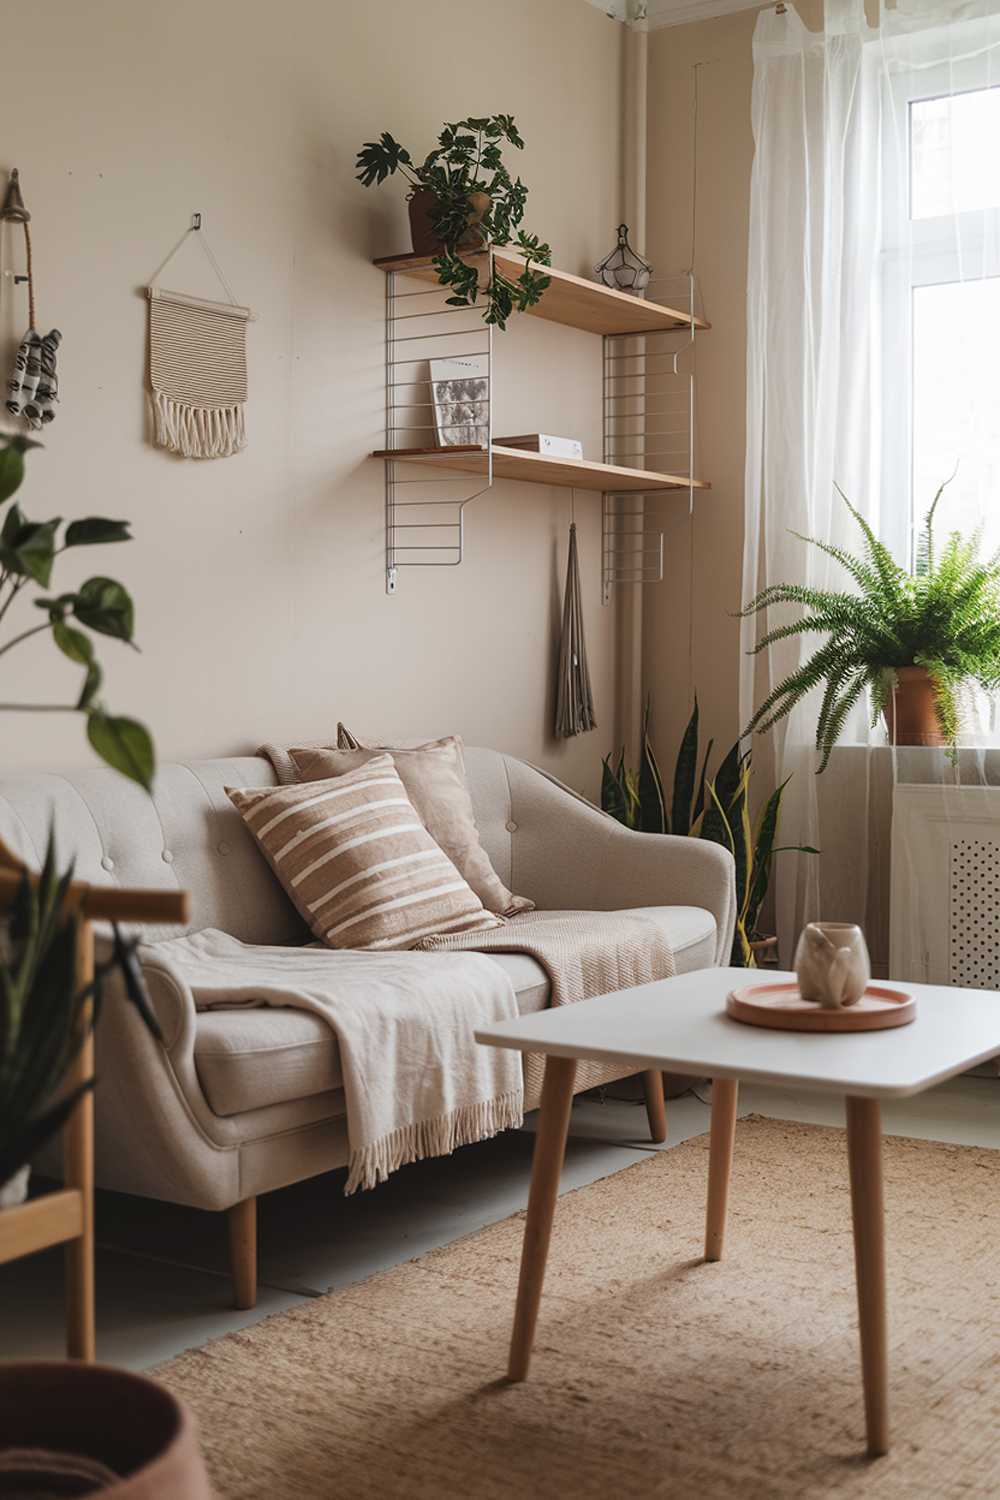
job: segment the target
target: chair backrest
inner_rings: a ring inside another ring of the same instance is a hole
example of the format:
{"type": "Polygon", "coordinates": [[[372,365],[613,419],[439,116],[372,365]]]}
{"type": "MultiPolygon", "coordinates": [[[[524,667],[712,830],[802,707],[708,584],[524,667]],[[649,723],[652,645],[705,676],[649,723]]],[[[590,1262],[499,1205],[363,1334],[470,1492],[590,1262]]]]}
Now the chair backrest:
{"type": "MultiPolygon", "coordinates": [[[[226,786],[265,786],[275,783],[272,767],[265,758],[253,756],[160,765],[153,797],[108,768],[94,767],[70,773],[16,773],[0,776],[0,839],[33,868],[41,865],[50,824],[54,823],[61,859],[75,858],[75,877],[89,883],[188,890],[192,898],[190,927],[145,928],[151,939],[212,926],[250,943],[282,943],[302,940],[306,930],[225,793],[226,786]]],[[[468,781],[483,845],[502,879],[509,883],[511,866],[511,810],[507,758],[495,750],[468,748],[465,753],[468,781]]]]}

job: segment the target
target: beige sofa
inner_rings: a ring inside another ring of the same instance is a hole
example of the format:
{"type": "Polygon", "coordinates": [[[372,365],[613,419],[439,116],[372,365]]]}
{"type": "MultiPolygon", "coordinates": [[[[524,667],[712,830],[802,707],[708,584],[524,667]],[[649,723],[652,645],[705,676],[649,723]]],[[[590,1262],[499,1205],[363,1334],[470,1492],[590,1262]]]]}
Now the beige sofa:
{"type": "MultiPolygon", "coordinates": [[[[130,1007],[110,997],[99,1029],[96,1110],[96,1171],[99,1186],[228,1213],[237,1305],[252,1305],[255,1295],[256,1195],[344,1165],[348,1159],[338,1049],[329,1027],[315,1015],[292,1009],[256,1009],[195,1013],[162,970],[148,966],[146,977],[165,1040],[156,1042],[130,1007]]],[[[0,776],[0,838],[32,865],[39,863],[53,815],[62,856],[75,855],[77,875],[91,882],[188,889],[192,899],[191,930],[216,926],[247,943],[301,943],[307,934],[225,794],[224,787],[272,785],[275,776],[267,759],[248,756],[161,766],[153,799],[108,769],[94,768],[63,776],[44,773],[0,776]]],[[[681,973],[727,961],[734,926],[734,862],[723,848],[701,840],[632,833],[535,768],[493,750],[466,750],[469,785],[483,844],[504,882],[545,909],[646,909],[664,925],[681,973]]],[[[514,954],[494,957],[510,974],[522,1013],[544,1008],[548,1000],[548,976],[531,957],[514,954]]],[[[180,929],[147,929],[149,937],[174,936],[180,929]]]]}

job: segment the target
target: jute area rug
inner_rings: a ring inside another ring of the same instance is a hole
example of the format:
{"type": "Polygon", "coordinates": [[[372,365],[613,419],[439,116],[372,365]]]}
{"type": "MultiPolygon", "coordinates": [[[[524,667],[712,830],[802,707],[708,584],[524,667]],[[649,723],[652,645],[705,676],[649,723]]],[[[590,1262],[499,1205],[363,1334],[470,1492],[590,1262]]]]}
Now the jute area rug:
{"type": "Polygon", "coordinates": [[[870,1500],[1000,1496],[1000,1152],[904,1139],[885,1141],[894,1448],[888,1459],[865,1460],[845,1142],[837,1130],[752,1118],[738,1124],[726,1259],[712,1266],[700,1262],[708,1141],[705,1135],[568,1195],[559,1203],[531,1376],[516,1388],[503,1383],[523,1224],[520,1214],[399,1267],[176,1358],[156,1373],[196,1411],[213,1479],[225,1500],[292,1497],[644,1497],[861,1497],[870,1500]]]}

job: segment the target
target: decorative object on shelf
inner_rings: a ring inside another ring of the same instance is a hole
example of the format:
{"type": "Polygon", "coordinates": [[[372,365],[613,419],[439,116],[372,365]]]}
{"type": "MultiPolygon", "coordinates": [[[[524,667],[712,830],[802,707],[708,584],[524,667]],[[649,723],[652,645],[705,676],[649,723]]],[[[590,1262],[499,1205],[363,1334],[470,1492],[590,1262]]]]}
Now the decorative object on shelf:
{"type": "Polygon", "coordinates": [[[817,1033],[837,1033],[864,1032],[894,1028],[909,1024],[916,1018],[916,998],[908,991],[878,984],[869,984],[857,1003],[848,1007],[827,1007],[806,999],[795,982],[780,981],[748,986],[730,992],[726,1001],[726,1014],[735,1020],[764,1028],[817,1033]]]}
{"type": "Polygon", "coordinates": [[[194,214],[191,225],[158,268],[146,290],[149,302],[149,374],[155,423],[155,444],[186,458],[217,458],[231,456],[247,447],[245,408],[247,397],[246,323],[254,318],[250,308],[238,304],[202,229],[201,214],[194,214]],[[221,303],[164,289],[155,284],[158,276],[191,234],[195,235],[230,300],[221,303]]]}
{"type": "Polygon", "coordinates": [[[495,441],[501,447],[520,449],[556,458],[583,460],[583,444],[576,439],[541,433],[534,433],[504,437],[498,437],[495,441]]]}
{"type": "Polygon", "coordinates": [[[629,293],[637,294],[645,290],[651,278],[653,267],[634,250],[629,242],[627,225],[620,224],[617,231],[617,242],[614,248],[594,269],[598,278],[610,288],[629,293]]]}
{"type": "Polygon", "coordinates": [[[949,479],[936,492],[917,544],[916,564],[912,573],[900,566],[838,486],[838,491],[863,532],[866,555],[858,558],[824,541],[804,536],[802,540],[823,550],[849,571],[859,591],[840,594],[794,584],[773,584],[744,607],[743,617],[789,602],[807,611],[799,618],[768,631],[752,650],[754,655],[794,633],[821,632],[829,636],[811,657],[772,691],[754,715],[744,733],[768,731],[821,683],[827,684],[814,737],[822,771],[853,709],[868,693],[873,726],[882,714],[895,745],[946,745],[952,757],[957,753],[958,713],[956,691],[963,683],[976,683],[990,693],[1000,687],[1000,556],[980,559],[978,534],[966,540],[958,531],[950,534],[938,558],[934,538],[934,516],[949,479]]]}
{"type": "Polygon", "coordinates": [[[810,922],[803,929],[796,949],[794,967],[802,998],[829,1009],[837,1009],[855,1004],[861,999],[871,979],[870,959],[862,929],[855,924],[822,922],[810,922]]]}
{"type": "Polygon", "coordinates": [[[557,674],[557,701],[555,731],[557,737],[568,738],[590,731],[597,727],[586,649],[576,527],[574,519],[570,524],[566,582],[557,674]]]}
{"type": "Polygon", "coordinates": [[[757,968],[761,951],[769,951],[777,940],[758,931],[757,924],[769,885],[773,860],[779,852],[819,853],[811,846],[776,846],[781,803],[787,780],[773,791],[761,811],[755,828],[749,821],[748,801],[752,764],[752,751],[741,752],[740,740],[733,745],[712,778],[706,773],[714,741],[710,740],[699,766],[699,712],[697,700],[679,747],[674,773],[671,805],[668,810],[662,780],[648,732],[650,705],[647,699],[642,722],[640,766],[637,771],[626,768],[622,749],[614,766],[610,755],[603,760],[601,808],[626,826],[646,832],[694,836],[717,842],[730,850],[736,862],[737,920],[730,962],[735,966],[757,968]]]}
{"type": "Polygon", "coordinates": [[[428,360],[436,437],[439,446],[486,445],[489,437],[489,362],[487,354],[433,359],[428,360]]]}
{"type": "Polygon", "coordinates": [[[444,124],[436,146],[420,164],[414,164],[409,152],[384,131],[377,142],[367,142],[357,156],[357,180],[368,188],[400,170],[411,186],[409,200],[414,252],[432,255],[439,281],[452,290],[448,302],[455,307],[474,306],[482,292],[484,321],[502,330],[512,312],[536,305],[550,282],[536,266],[549,263],[550,247],[521,228],[528,191],[519,177],[513,180],[503,160],[502,142],[521,150],[524,144],[512,115],[498,115],[444,124]],[[480,288],[480,266],[462,257],[488,247],[512,245],[526,258],[515,277],[505,274],[491,259],[487,286],[480,288]]]}
{"type": "Polygon", "coordinates": [[[13,418],[21,417],[31,430],[38,430],[53,421],[58,393],[56,354],[62,336],[58,329],[53,329],[43,337],[37,332],[35,281],[30,223],[31,215],[24,204],[18,171],[15,167],[11,172],[0,213],[0,220],[22,224],[25,244],[26,272],[13,278],[15,285],[26,283],[28,288],[28,328],[19,343],[7,384],[6,411],[13,418]]]}

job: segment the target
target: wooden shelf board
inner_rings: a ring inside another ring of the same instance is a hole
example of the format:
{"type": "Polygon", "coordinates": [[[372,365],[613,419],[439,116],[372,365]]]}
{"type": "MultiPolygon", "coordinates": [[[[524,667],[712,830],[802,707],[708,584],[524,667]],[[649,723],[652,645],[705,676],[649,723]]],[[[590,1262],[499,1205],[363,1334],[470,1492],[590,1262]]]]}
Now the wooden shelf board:
{"type": "MultiPolygon", "coordinates": [[[[642,299],[551,267],[538,267],[552,279],[539,303],[526,311],[530,314],[554,322],[602,335],[637,335],[691,327],[692,320],[686,312],[642,299]]],[[[375,265],[386,271],[397,271],[431,283],[437,283],[437,274],[433,266],[433,256],[411,254],[376,258],[375,265]]],[[[509,250],[496,250],[494,255],[497,266],[504,275],[516,280],[524,266],[524,258],[509,250]]],[[[693,321],[695,329],[706,330],[712,325],[696,317],[693,321]]],[[[462,257],[470,262],[485,261],[485,253],[462,257]]]]}
{"type": "MultiPolygon", "coordinates": [[[[525,450],[506,448],[493,445],[493,472],[495,478],[515,480],[613,493],[688,490],[689,482],[686,477],[641,470],[582,460],[562,459],[525,450]]],[[[371,455],[376,458],[448,467],[482,475],[487,472],[487,452],[483,445],[377,450],[371,455]]],[[[695,480],[692,487],[701,490],[711,488],[706,481],[695,480]]]]}
{"type": "Polygon", "coordinates": [[[79,1237],[83,1232],[83,1195],[78,1189],[63,1189],[33,1199],[21,1205],[0,1210],[0,1264],[79,1237]]]}

